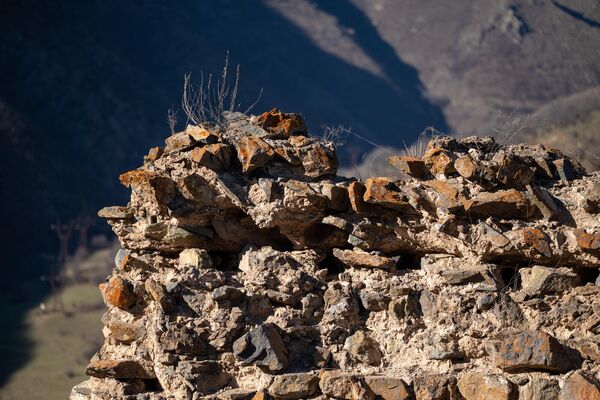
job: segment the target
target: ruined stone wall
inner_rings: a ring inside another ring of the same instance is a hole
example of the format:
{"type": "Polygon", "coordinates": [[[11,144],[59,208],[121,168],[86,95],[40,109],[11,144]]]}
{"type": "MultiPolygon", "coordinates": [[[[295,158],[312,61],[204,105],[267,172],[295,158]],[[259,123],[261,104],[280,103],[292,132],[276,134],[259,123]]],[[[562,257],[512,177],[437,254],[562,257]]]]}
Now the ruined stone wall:
{"type": "Polygon", "coordinates": [[[579,165],[556,150],[526,145],[502,146],[490,138],[433,138],[423,158],[391,157],[388,162],[399,170],[395,178],[344,179],[336,176],[336,161],[333,144],[308,136],[302,117],[273,110],[256,118],[230,112],[223,127],[208,130],[193,126],[166,139],[166,147],[151,149],[142,167],[119,178],[133,192],[128,206],[103,208],[98,214],[108,220],[121,243],[113,274],[100,287],[108,308],[103,318],[105,342],[85,371],[91,378],[74,388],[70,399],[331,399],[555,399],[600,399],[598,379],[600,374],[600,174],[588,175],[579,165]]]}

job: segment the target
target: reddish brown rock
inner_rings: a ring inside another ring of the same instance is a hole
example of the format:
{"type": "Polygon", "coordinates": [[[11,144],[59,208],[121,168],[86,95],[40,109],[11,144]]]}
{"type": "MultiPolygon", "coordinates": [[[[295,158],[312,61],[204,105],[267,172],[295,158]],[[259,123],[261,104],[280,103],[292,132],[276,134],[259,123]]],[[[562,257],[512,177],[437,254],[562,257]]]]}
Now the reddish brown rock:
{"type": "Polygon", "coordinates": [[[358,213],[362,213],[368,210],[368,205],[364,202],[365,187],[360,181],[354,181],[349,184],[348,189],[349,200],[351,205],[352,210],[358,213]]]}
{"type": "Polygon", "coordinates": [[[362,251],[349,250],[337,249],[333,249],[333,256],[335,257],[343,263],[351,267],[379,268],[388,269],[394,266],[395,262],[388,257],[375,255],[362,251]]]}
{"type": "Polygon", "coordinates": [[[551,243],[549,238],[541,229],[535,228],[527,228],[522,230],[523,243],[527,246],[531,247],[535,252],[546,257],[552,257],[552,250],[551,243]]]}
{"type": "Polygon", "coordinates": [[[229,169],[231,161],[231,146],[221,143],[215,143],[217,144],[212,144],[201,147],[197,147],[192,150],[191,157],[192,161],[215,171],[223,171],[229,169]]]}
{"type": "Polygon", "coordinates": [[[464,190],[459,184],[451,183],[447,181],[435,180],[431,180],[424,182],[424,185],[434,190],[434,192],[439,196],[435,206],[444,208],[451,212],[456,212],[463,207],[462,201],[464,200],[464,190]]]}
{"type": "Polygon", "coordinates": [[[448,376],[443,374],[437,374],[433,375],[422,375],[415,378],[413,384],[415,396],[416,400],[450,400],[459,399],[456,386],[456,381],[448,376]]]}
{"type": "Polygon", "coordinates": [[[457,172],[456,168],[454,166],[454,162],[456,158],[452,152],[445,149],[439,148],[429,148],[423,157],[425,164],[433,176],[442,175],[448,176],[457,172]]]}
{"type": "Polygon", "coordinates": [[[394,376],[374,375],[369,376],[365,376],[364,380],[367,385],[375,395],[384,400],[408,400],[413,398],[410,388],[402,379],[394,376]]]}
{"type": "Polygon", "coordinates": [[[454,166],[456,170],[460,175],[466,179],[471,180],[475,179],[480,175],[479,166],[473,159],[470,155],[466,155],[459,158],[454,162],[454,166]]]}
{"type": "Polygon", "coordinates": [[[526,219],[532,217],[537,210],[528,200],[525,193],[512,189],[494,192],[484,192],[471,199],[462,201],[466,211],[473,215],[484,217],[496,217],[508,219],[526,219]]]}
{"type": "Polygon", "coordinates": [[[462,396],[467,400],[513,400],[516,393],[516,386],[506,378],[500,375],[491,375],[479,373],[468,373],[459,378],[457,386],[462,396]]]}
{"type": "Polygon", "coordinates": [[[325,147],[322,143],[315,143],[308,146],[301,147],[299,150],[299,156],[306,175],[312,178],[317,178],[326,175],[336,174],[338,165],[337,158],[334,151],[325,147]]]}
{"type": "Polygon", "coordinates": [[[380,177],[375,178],[368,178],[365,184],[365,192],[363,198],[365,202],[382,206],[388,208],[399,210],[413,210],[409,202],[409,198],[405,192],[401,188],[401,183],[388,178],[380,177]]]}
{"type": "Polygon", "coordinates": [[[276,376],[268,389],[268,393],[275,398],[288,399],[304,399],[312,397],[319,393],[319,376],[315,373],[310,372],[308,373],[295,373],[280,375],[276,376]]]}
{"type": "Polygon", "coordinates": [[[251,136],[247,136],[239,139],[235,144],[238,158],[242,165],[242,171],[247,173],[264,166],[272,160],[275,154],[272,148],[263,140],[257,137],[251,136]]]}
{"type": "Polygon", "coordinates": [[[218,134],[214,132],[208,130],[202,127],[193,125],[188,125],[185,131],[194,141],[203,144],[214,144],[218,142],[220,138],[218,134]]]}
{"type": "Polygon", "coordinates": [[[596,232],[590,233],[583,229],[577,229],[573,231],[578,245],[582,250],[590,252],[596,252],[600,251],[600,232],[596,232]]]}
{"type": "Polygon", "coordinates": [[[130,284],[129,282],[118,276],[112,276],[108,282],[99,284],[99,287],[103,296],[105,303],[110,306],[114,306],[123,309],[127,309],[135,303],[136,299],[130,284]]]}
{"type": "Polygon", "coordinates": [[[527,331],[508,337],[496,345],[494,357],[495,365],[505,371],[513,373],[532,371],[566,372],[576,368],[581,364],[581,360],[576,357],[571,351],[558,342],[558,340],[546,333],[541,331],[527,331]]]}
{"type": "Polygon", "coordinates": [[[101,378],[133,379],[153,379],[156,377],[153,370],[144,362],[140,362],[132,360],[94,360],[90,362],[85,371],[86,375],[101,378]]]}
{"type": "Polygon", "coordinates": [[[596,381],[595,379],[580,371],[577,371],[565,380],[564,384],[559,394],[558,400],[600,400],[600,382],[596,381]]]}
{"type": "Polygon", "coordinates": [[[307,128],[304,119],[301,115],[293,113],[284,113],[275,108],[258,116],[257,121],[258,125],[264,129],[278,136],[286,137],[292,135],[302,135],[307,133],[307,128]]]}
{"type": "Polygon", "coordinates": [[[430,175],[429,171],[423,160],[418,158],[407,156],[392,156],[387,159],[388,164],[399,170],[400,172],[405,173],[414,177],[418,179],[428,179],[430,175]]]}
{"type": "Polygon", "coordinates": [[[322,190],[323,195],[327,198],[327,207],[333,210],[338,211],[346,211],[350,209],[350,200],[349,198],[348,189],[345,187],[332,184],[324,184],[322,190]]]}

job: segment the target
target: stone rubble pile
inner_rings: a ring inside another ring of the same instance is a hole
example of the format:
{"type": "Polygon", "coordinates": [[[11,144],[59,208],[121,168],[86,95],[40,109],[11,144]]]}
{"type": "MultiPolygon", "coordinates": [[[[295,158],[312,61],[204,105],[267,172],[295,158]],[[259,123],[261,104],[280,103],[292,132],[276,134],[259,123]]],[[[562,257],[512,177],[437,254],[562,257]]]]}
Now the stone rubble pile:
{"type": "Polygon", "coordinates": [[[333,144],[308,135],[302,116],[273,110],[257,117],[228,112],[224,126],[212,129],[190,126],[166,139],[165,148],[151,148],[142,168],[122,174],[119,180],[132,191],[129,205],[103,208],[98,215],[107,219],[122,244],[113,274],[99,286],[109,309],[103,317],[105,342],[86,368],[90,379],[72,389],[71,399],[284,399],[551,400],[600,399],[600,174],[587,175],[581,166],[557,150],[528,145],[500,145],[491,138],[432,138],[423,157],[395,156],[388,160],[398,171],[397,177],[373,177],[363,181],[335,176],[337,163],[333,144]]]}

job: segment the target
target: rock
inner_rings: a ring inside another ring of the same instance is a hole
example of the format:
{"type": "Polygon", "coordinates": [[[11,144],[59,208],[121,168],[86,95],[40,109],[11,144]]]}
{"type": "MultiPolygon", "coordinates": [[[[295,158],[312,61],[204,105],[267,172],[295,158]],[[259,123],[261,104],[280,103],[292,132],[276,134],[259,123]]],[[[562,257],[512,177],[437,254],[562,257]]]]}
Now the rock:
{"type": "Polygon", "coordinates": [[[566,158],[562,158],[553,161],[553,163],[559,176],[561,180],[568,181],[572,180],[577,178],[578,174],[574,166],[570,160],[566,158]]]}
{"type": "Polygon", "coordinates": [[[200,165],[215,171],[224,171],[229,169],[231,164],[231,147],[223,143],[216,143],[201,147],[197,147],[192,150],[191,157],[192,161],[200,165]]]}
{"type": "Polygon", "coordinates": [[[577,371],[571,375],[566,379],[562,388],[559,393],[558,400],[600,400],[600,383],[591,377],[580,371],[577,371]]]}
{"type": "Polygon", "coordinates": [[[101,378],[106,378],[108,377],[120,379],[154,379],[156,376],[153,370],[146,365],[148,363],[131,360],[93,360],[88,365],[85,371],[86,375],[101,378]]]}
{"type": "Polygon", "coordinates": [[[522,231],[523,243],[527,246],[531,247],[536,253],[546,257],[552,257],[552,249],[550,239],[543,231],[537,228],[527,228],[522,231]]]}
{"type": "Polygon", "coordinates": [[[494,360],[496,366],[507,372],[513,373],[533,371],[566,372],[578,368],[582,361],[554,338],[545,332],[537,331],[526,331],[524,332],[510,336],[501,341],[495,349],[494,360]]]}
{"type": "Polygon", "coordinates": [[[326,197],[327,201],[327,208],[337,211],[346,211],[350,209],[350,202],[347,188],[341,186],[330,184],[323,185],[322,194],[326,197]]]}
{"type": "Polygon", "coordinates": [[[144,162],[147,163],[155,161],[159,159],[164,153],[164,149],[161,147],[154,147],[152,148],[151,148],[146,156],[144,156],[144,162]]]}
{"type": "Polygon", "coordinates": [[[196,141],[186,131],[182,131],[174,134],[165,140],[165,153],[171,153],[171,152],[188,150],[196,145],[196,141]]]}
{"type": "Polygon", "coordinates": [[[524,193],[513,189],[494,192],[485,192],[481,193],[472,199],[466,200],[463,203],[465,210],[470,214],[482,217],[495,217],[509,219],[526,219],[532,217],[537,209],[530,204],[524,193]]]}
{"type": "Polygon", "coordinates": [[[431,180],[423,183],[426,187],[431,188],[437,195],[435,207],[444,209],[453,213],[458,212],[462,207],[462,202],[464,199],[464,190],[460,185],[451,183],[447,181],[431,180]]]}
{"type": "Polygon", "coordinates": [[[535,266],[531,268],[523,268],[519,270],[522,290],[531,296],[552,294],[564,292],[578,285],[580,280],[578,275],[568,268],[553,268],[541,266],[535,266]]]}
{"type": "Polygon", "coordinates": [[[414,379],[413,384],[416,400],[451,400],[455,398],[456,384],[454,380],[443,374],[437,374],[435,375],[424,375],[418,376],[414,379]]]}
{"type": "Polygon", "coordinates": [[[556,203],[554,199],[546,189],[529,185],[527,187],[528,196],[532,203],[534,205],[539,209],[543,216],[545,220],[552,221],[561,221],[564,219],[563,214],[559,207],[556,203]]]}
{"type": "Polygon", "coordinates": [[[276,398],[289,399],[305,399],[315,396],[319,391],[319,376],[315,373],[310,372],[308,373],[295,373],[279,375],[275,377],[268,389],[268,394],[276,398]]]}
{"type": "Polygon", "coordinates": [[[369,388],[375,395],[384,400],[409,400],[413,398],[410,388],[402,379],[394,376],[374,375],[364,376],[364,381],[369,388]]]}
{"type": "Polygon", "coordinates": [[[118,320],[109,320],[105,322],[106,327],[110,330],[111,336],[116,340],[122,343],[129,344],[135,340],[141,337],[142,328],[139,323],[133,322],[134,323],[129,323],[118,320]]]}
{"type": "Polygon", "coordinates": [[[493,307],[495,303],[495,299],[493,295],[489,294],[484,294],[477,298],[477,309],[481,311],[486,311],[492,308],[494,308],[493,307]]]}
{"type": "Polygon", "coordinates": [[[600,232],[596,232],[590,233],[583,229],[574,229],[573,233],[576,239],[578,246],[583,250],[589,252],[596,252],[600,251],[600,232]]]}
{"type": "Polygon", "coordinates": [[[323,394],[337,399],[352,400],[375,400],[376,396],[367,385],[362,376],[356,374],[335,370],[322,370],[320,376],[319,386],[323,394]]]}
{"type": "Polygon", "coordinates": [[[471,156],[467,154],[467,155],[460,157],[454,162],[454,166],[456,170],[460,175],[466,179],[470,180],[474,180],[481,176],[480,167],[471,156]]]}
{"type": "Polygon", "coordinates": [[[586,191],[584,195],[585,200],[584,203],[584,209],[589,213],[596,214],[600,213],[600,182],[593,182],[589,188],[586,191]]]}
{"type": "Polygon", "coordinates": [[[359,294],[362,304],[365,309],[369,311],[380,311],[386,309],[388,304],[389,300],[383,293],[375,291],[362,290],[359,294]]]}
{"type": "Polygon", "coordinates": [[[213,263],[211,258],[208,252],[205,249],[192,248],[181,251],[179,255],[179,268],[188,267],[202,269],[208,269],[213,268],[213,263]]]}
{"type": "Polygon", "coordinates": [[[145,281],[144,287],[146,291],[150,296],[159,306],[165,313],[169,313],[173,310],[174,306],[173,302],[169,296],[164,286],[158,282],[151,278],[150,278],[145,281]]]}
{"type": "Polygon", "coordinates": [[[441,175],[448,176],[457,172],[454,166],[455,156],[452,152],[441,148],[429,147],[432,143],[430,142],[427,150],[422,158],[430,172],[435,176],[441,175]]]}
{"type": "Polygon", "coordinates": [[[344,344],[344,349],[357,361],[371,365],[379,365],[382,357],[379,346],[368,334],[363,331],[358,331],[347,338],[344,344]]]}
{"type": "Polygon", "coordinates": [[[271,147],[263,140],[258,137],[247,136],[241,138],[234,143],[239,161],[242,165],[242,170],[244,173],[248,173],[269,163],[274,157],[275,153],[271,147]]]}
{"type": "Polygon", "coordinates": [[[551,378],[533,376],[529,378],[529,382],[525,385],[520,387],[519,394],[519,400],[557,400],[560,389],[558,381],[551,378]]]}
{"type": "Polygon", "coordinates": [[[173,352],[180,355],[185,355],[194,356],[206,354],[206,345],[203,339],[193,330],[185,328],[177,329],[173,326],[169,326],[166,332],[160,337],[159,342],[161,347],[164,351],[173,352]]]}
{"type": "Polygon", "coordinates": [[[285,138],[292,135],[301,135],[306,134],[308,130],[304,121],[304,119],[301,115],[293,113],[284,113],[275,108],[270,111],[265,112],[259,116],[256,121],[258,125],[272,134],[276,137],[281,138],[285,138]]]}
{"type": "Polygon", "coordinates": [[[221,286],[217,288],[213,291],[211,295],[214,301],[236,301],[240,299],[244,296],[243,292],[238,288],[232,286],[224,285],[226,286],[221,286]]]}
{"type": "Polygon", "coordinates": [[[430,174],[428,169],[423,160],[414,157],[406,156],[392,156],[387,159],[388,164],[397,169],[401,172],[412,176],[418,179],[424,180],[429,178],[430,174]]]}
{"type": "Polygon", "coordinates": [[[196,143],[207,145],[216,144],[220,139],[219,135],[212,131],[210,131],[202,127],[188,124],[185,131],[196,143]]]}
{"type": "Polygon", "coordinates": [[[352,210],[358,213],[363,213],[368,210],[368,207],[365,203],[364,199],[365,189],[364,185],[360,182],[356,181],[352,181],[348,187],[348,193],[351,206],[352,210]]]}
{"type": "Polygon", "coordinates": [[[323,144],[319,143],[315,143],[310,145],[299,148],[298,152],[306,175],[312,178],[318,178],[327,175],[334,175],[337,171],[338,163],[336,155],[333,147],[327,147],[323,144]]]}
{"type": "Polygon", "coordinates": [[[112,206],[110,207],[105,207],[98,211],[98,215],[100,218],[111,219],[133,219],[134,215],[133,211],[127,207],[119,206],[112,206]]]}
{"type": "Polygon", "coordinates": [[[253,399],[256,394],[256,390],[251,389],[239,388],[235,388],[233,389],[227,389],[218,393],[217,399],[222,400],[249,400],[253,399]]]}
{"type": "Polygon", "coordinates": [[[516,393],[516,386],[506,378],[500,375],[490,375],[479,373],[468,373],[461,376],[457,385],[462,396],[467,400],[513,400],[513,397],[516,393]]]}
{"type": "Polygon", "coordinates": [[[517,156],[504,154],[501,158],[496,176],[497,179],[507,187],[519,189],[524,187],[530,183],[535,173],[535,168],[534,168],[517,156]]]}
{"type": "Polygon", "coordinates": [[[411,206],[409,197],[407,195],[402,189],[400,181],[395,181],[389,178],[368,178],[365,184],[365,192],[363,198],[365,202],[382,206],[388,208],[401,211],[414,211],[411,206]]]}
{"type": "Polygon", "coordinates": [[[254,364],[268,372],[278,372],[288,368],[288,359],[286,347],[274,324],[267,323],[260,325],[236,340],[233,344],[233,353],[247,364],[254,364]]]}
{"type": "Polygon", "coordinates": [[[493,286],[502,287],[502,283],[501,278],[495,268],[492,269],[489,265],[464,265],[456,269],[451,269],[442,271],[441,276],[449,285],[464,285],[470,283],[479,283],[484,282],[493,286]]]}
{"type": "Polygon", "coordinates": [[[374,255],[363,251],[353,250],[333,249],[333,256],[343,263],[350,267],[361,268],[378,268],[387,269],[391,268],[396,264],[393,260],[387,257],[383,256],[374,255]]]}
{"type": "Polygon", "coordinates": [[[99,287],[106,305],[117,307],[123,309],[127,309],[136,302],[136,298],[133,292],[131,284],[124,279],[118,276],[113,276],[107,282],[99,284],[99,287]]]}

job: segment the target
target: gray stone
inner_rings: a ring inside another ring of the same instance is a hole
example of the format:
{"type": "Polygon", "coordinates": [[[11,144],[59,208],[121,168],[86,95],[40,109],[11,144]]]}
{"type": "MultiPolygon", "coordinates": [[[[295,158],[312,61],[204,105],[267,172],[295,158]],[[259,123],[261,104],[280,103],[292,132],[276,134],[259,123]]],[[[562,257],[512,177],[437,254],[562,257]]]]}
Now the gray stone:
{"type": "Polygon", "coordinates": [[[519,270],[521,281],[521,286],[523,291],[532,296],[537,295],[544,295],[564,292],[578,285],[580,281],[579,276],[570,269],[565,267],[561,268],[553,268],[541,266],[535,266],[531,268],[523,268],[519,270]]]}
{"type": "Polygon", "coordinates": [[[268,372],[280,372],[288,367],[288,359],[287,350],[283,341],[275,325],[270,323],[260,325],[236,340],[233,344],[233,353],[246,364],[254,364],[268,372]]]}

